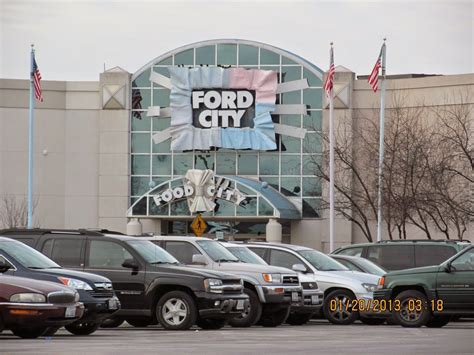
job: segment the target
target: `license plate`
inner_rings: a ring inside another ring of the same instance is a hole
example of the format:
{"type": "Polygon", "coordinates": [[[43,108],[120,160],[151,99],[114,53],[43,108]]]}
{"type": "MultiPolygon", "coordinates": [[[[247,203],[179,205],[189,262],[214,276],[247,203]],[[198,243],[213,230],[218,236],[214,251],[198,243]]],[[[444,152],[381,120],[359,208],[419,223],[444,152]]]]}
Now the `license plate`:
{"type": "Polygon", "coordinates": [[[117,301],[114,299],[109,299],[108,302],[108,307],[110,310],[114,310],[118,308],[117,301]]]}
{"type": "Polygon", "coordinates": [[[238,300],[237,302],[236,309],[239,310],[243,310],[244,308],[244,300],[238,300]]]}
{"type": "Polygon", "coordinates": [[[297,292],[292,292],[291,297],[292,302],[297,302],[299,301],[299,297],[297,292]]]}
{"type": "Polygon", "coordinates": [[[71,307],[67,307],[65,313],[65,318],[74,318],[76,315],[76,307],[74,306],[69,306],[71,307]]]}
{"type": "Polygon", "coordinates": [[[311,299],[312,304],[319,304],[319,295],[313,295],[312,294],[311,299]]]}

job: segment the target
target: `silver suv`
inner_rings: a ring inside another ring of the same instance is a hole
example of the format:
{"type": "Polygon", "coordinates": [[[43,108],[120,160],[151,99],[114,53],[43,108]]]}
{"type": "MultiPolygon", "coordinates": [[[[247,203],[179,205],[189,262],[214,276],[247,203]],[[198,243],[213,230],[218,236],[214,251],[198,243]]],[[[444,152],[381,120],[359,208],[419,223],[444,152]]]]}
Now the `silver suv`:
{"type": "MultiPolygon", "coordinates": [[[[313,306],[309,308],[316,308],[317,310],[316,314],[320,313],[323,302],[324,293],[318,288],[317,282],[315,282],[313,277],[301,272],[299,278],[303,289],[304,307],[292,307],[291,312],[285,323],[293,325],[301,325],[307,323],[316,313],[305,311],[308,306],[313,306]]],[[[221,241],[222,245],[243,262],[252,264],[269,265],[262,258],[242,244],[236,244],[234,243],[221,241]]]]}
{"type": "Polygon", "coordinates": [[[335,324],[350,324],[360,317],[361,321],[367,324],[376,324],[385,322],[382,318],[374,318],[372,313],[365,312],[366,306],[373,297],[373,293],[380,277],[373,275],[349,270],[343,265],[323,253],[307,247],[287,244],[262,243],[247,243],[243,244],[260,256],[270,265],[289,268],[311,277],[319,286],[324,293],[324,302],[323,306],[324,316],[331,322],[335,324]],[[359,301],[365,304],[359,307],[359,301]],[[365,311],[359,313],[359,309],[365,311]],[[342,304],[342,307],[336,306],[342,304]]]}
{"type": "MultiPolygon", "coordinates": [[[[244,280],[244,292],[249,295],[250,307],[249,311],[244,313],[241,317],[230,320],[229,325],[237,327],[248,327],[257,323],[264,326],[273,327],[280,325],[286,320],[292,307],[304,307],[304,301],[302,295],[302,289],[298,276],[294,271],[283,268],[243,263],[217,241],[209,239],[185,236],[157,236],[153,237],[144,237],[162,247],[184,264],[216,270],[238,275],[244,280]]],[[[309,306],[305,308],[307,312],[315,312],[316,308],[309,306]]]]}

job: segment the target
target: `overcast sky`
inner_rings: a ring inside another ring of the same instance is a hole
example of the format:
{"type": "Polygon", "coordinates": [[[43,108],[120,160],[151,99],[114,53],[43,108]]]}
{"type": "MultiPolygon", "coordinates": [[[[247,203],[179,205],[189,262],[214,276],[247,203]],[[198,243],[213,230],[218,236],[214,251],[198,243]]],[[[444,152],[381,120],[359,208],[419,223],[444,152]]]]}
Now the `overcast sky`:
{"type": "Polygon", "coordinates": [[[360,75],[369,73],[376,59],[384,36],[388,37],[387,74],[412,73],[430,73],[449,74],[474,72],[473,24],[474,12],[473,1],[446,0],[442,1],[353,1],[294,1],[207,1],[201,0],[185,1],[53,0],[0,0],[0,78],[28,78],[30,43],[34,43],[37,51],[36,57],[44,80],[98,80],[105,63],[107,68],[119,66],[132,73],[154,58],[179,46],[203,40],[222,38],[236,38],[260,41],[294,52],[326,70],[328,66],[328,47],[330,40],[335,42],[335,65],[343,65],[360,75]]]}

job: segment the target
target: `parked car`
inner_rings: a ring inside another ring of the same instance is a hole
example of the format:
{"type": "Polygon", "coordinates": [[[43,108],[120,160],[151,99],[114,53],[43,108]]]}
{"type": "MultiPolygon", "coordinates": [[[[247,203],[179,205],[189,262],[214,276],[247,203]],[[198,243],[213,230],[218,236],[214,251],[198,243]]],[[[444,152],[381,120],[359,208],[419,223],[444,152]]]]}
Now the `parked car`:
{"type": "Polygon", "coordinates": [[[374,243],[368,243],[349,245],[336,249],[332,254],[338,255],[359,256],[367,259],[373,262],[388,271],[399,270],[432,265],[438,265],[451,257],[463,249],[471,245],[470,242],[463,241],[441,240],[432,240],[425,239],[421,240],[386,240],[374,243]]]}
{"type": "MultiPolygon", "coordinates": [[[[85,305],[85,311],[83,317],[76,322],[66,325],[65,328],[73,334],[80,335],[87,335],[92,333],[97,330],[103,320],[109,317],[120,308],[120,303],[114,293],[111,281],[104,277],[88,273],[65,269],[44,255],[32,248],[18,241],[8,238],[0,237],[0,261],[10,266],[10,269],[5,273],[14,276],[54,282],[65,285],[77,290],[80,297],[80,301],[85,305]]],[[[51,327],[48,331],[48,335],[53,335],[58,328],[51,327]]]]}
{"type": "Polygon", "coordinates": [[[359,312],[358,302],[370,302],[373,298],[373,292],[377,285],[379,277],[374,275],[359,272],[351,271],[341,264],[328,256],[313,249],[302,246],[276,243],[255,242],[243,244],[263,258],[268,264],[297,270],[300,275],[304,274],[318,284],[319,288],[324,292],[323,315],[331,322],[335,324],[351,324],[360,317],[361,321],[368,324],[381,324],[386,320],[375,315],[359,312]],[[339,304],[339,301],[349,306],[342,309],[331,306],[335,304],[339,304]]]}
{"type": "Polygon", "coordinates": [[[7,329],[11,330],[13,334],[22,338],[36,338],[44,334],[49,327],[58,327],[70,324],[77,321],[82,317],[84,310],[83,304],[79,302],[79,294],[74,290],[68,287],[55,283],[5,275],[4,274],[11,266],[0,260],[0,332],[7,329]]]}
{"type": "Polygon", "coordinates": [[[302,295],[302,288],[297,273],[291,270],[264,265],[249,264],[243,263],[216,240],[186,236],[158,236],[154,237],[142,237],[160,245],[178,259],[181,263],[211,270],[217,270],[231,273],[243,278],[244,284],[244,291],[250,298],[250,310],[241,317],[230,321],[230,325],[236,327],[248,327],[255,324],[271,327],[278,326],[285,322],[292,308],[296,312],[307,315],[316,312],[319,307],[319,300],[314,299],[315,304],[305,304],[302,295]]]}
{"type": "Polygon", "coordinates": [[[423,267],[391,272],[380,279],[379,288],[374,294],[374,299],[380,303],[385,302],[387,310],[386,315],[392,314],[395,321],[405,327],[419,327],[425,325],[429,327],[441,327],[447,324],[453,316],[460,317],[474,317],[474,247],[470,246],[439,265],[423,267]]]}
{"type": "MultiPolygon", "coordinates": [[[[307,323],[312,318],[315,313],[320,313],[323,303],[324,294],[318,287],[317,282],[314,281],[313,278],[303,273],[298,276],[303,289],[303,294],[304,304],[307,305],[318,306],[316,307],[311,307],[316,311],[313,313],[303,312],[299,311],[301,307],[291,307],[291,311],[286,321],[286,323],[293,325],[301,325],[307,323]]],[[[242,244],[237,244],[226,242],[221,242],[222,245],[241,261],[246,263],[264,265],[269,265],[262,258],[242,244]]]]}
{"type": "Polygon", "coordinates": [[[170,254],[158,246],[146,240],[118,234],[105,234],[98,231],[76,230],[57,230],[44,233],[24,232],[23,237],[33,239],[35,248],[48,254],[72,267],[104,276],[111,279],[123,308],[113,315],[116,326],[125,320],[133,326],[145,326],[159,322],[165,329],[174,330],[188,329],[195,324],[204,329],[217,329],[223,327],[229,319],[240,316],[249,306],[248,296],[243,293],[243,284],[241,278],[221,272],[192,268],[182,265],[170,254]],[[58,255],[50,251],[51,244],[63,239],[68,242],[69,252],[58,255]]]}
{"type": "Polygon", "coordinates": [[[367,273],[379,276],[383,276],[387,271],[381,267],[367,259],[360,257],[355,256],[339,255],[330,255],[332,258],[348,268],[349,270],[367,273]]]}

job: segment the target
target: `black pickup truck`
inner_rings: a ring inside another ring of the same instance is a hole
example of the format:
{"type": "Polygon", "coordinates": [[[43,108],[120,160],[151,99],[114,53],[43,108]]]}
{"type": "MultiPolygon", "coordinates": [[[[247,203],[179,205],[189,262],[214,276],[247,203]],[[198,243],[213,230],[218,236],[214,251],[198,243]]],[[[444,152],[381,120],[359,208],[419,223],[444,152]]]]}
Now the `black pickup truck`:
{"type": "Polygon", "coordinates": [[[76,230],[15,229],[0,231],[1,235],[24,242],[48,256],[60,264],[66,264],[68,268],[99,274],[111,280],[122,307],[113,317],[118,325],[124,320],[135,326],[145,326],[159,322],[165,329],[174,330],[188,329],[195,324],[204,329],[218,329],[224,326],[229,319],[240,316],[249,306],[248,296],[243,293],[243,282],[239,277],[221,272],[193,268],[182,265],[171,255],[163,249],[149,241],[122,235],[106,235],[98,231],[76,230]],[[55,246],[59,240],[68,241],[68,252],[56,253],[55,246]]]}

